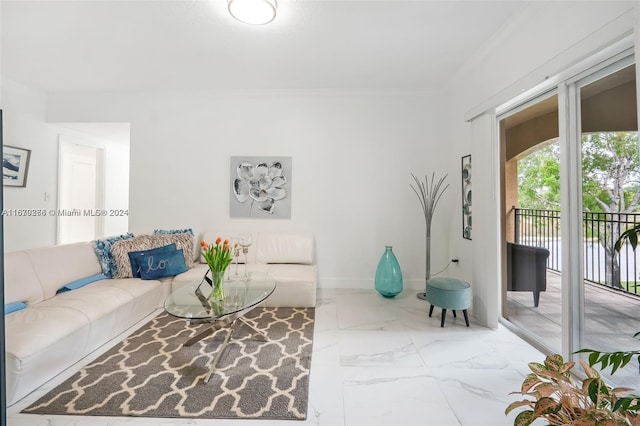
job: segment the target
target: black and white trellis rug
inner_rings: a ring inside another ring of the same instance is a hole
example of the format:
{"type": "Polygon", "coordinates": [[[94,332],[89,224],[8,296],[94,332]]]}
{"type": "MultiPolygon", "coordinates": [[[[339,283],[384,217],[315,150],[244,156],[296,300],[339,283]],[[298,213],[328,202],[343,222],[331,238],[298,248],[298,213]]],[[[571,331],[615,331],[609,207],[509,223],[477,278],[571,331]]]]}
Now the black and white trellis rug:
{"type": "Polygon", "coordinates": [[[161,314],[21,412],[42,414],[114,416],[220,418],[252,418],[301,420],[306,418],[315,310],[311,308],[257,308],[244,317],[257,329],[266,333],[268,341],[257,340],[245,327],[237,327],[218,364],[218,368],[207,384],[203,382],[209,367],[224,338],[225,329],[218,330],[211,336],[189,347],[182,347],[183,343],[209,325],[190,326],[185,320],[161,314]]]}

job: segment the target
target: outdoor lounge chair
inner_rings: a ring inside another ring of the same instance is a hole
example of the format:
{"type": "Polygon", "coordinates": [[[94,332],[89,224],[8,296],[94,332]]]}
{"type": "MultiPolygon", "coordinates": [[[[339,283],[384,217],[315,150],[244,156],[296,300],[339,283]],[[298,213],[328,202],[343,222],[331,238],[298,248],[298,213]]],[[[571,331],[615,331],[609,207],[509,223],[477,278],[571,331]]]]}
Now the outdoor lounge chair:
{"type": "Polygon", "coordinates": [[[507,242],[507,291],[533,291],[534,306],[538,308],[539,302],[540,292],[546,291],[546,262],[550,251],[542,247],[529,246],[507,242]]]}

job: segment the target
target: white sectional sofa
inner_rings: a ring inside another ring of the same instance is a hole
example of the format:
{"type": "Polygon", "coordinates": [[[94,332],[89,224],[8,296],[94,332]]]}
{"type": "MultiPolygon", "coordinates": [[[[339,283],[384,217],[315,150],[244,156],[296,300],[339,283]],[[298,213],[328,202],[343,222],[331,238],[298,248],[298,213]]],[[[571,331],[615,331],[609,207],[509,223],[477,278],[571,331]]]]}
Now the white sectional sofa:
{"type": "MultiPolygon", "coordinates": [[[[207,269],[207,264],[200,264],[179,275],[158,280],[145,280],[138,278],[100,279],[102,268],[91,242],[80,243],[5,253],[5,303],[25,302],[26,308],[5,315],[5,331],[7,370],[7,405],[13,404],[43,384],[163,306],[164,301],[174,287],[201,280],[207,269]],[[96,280],[90,284],[70,291],[56,293],[61,287],[88,277],[96,280]]],[[[247,268],[252,272],[267,271],[276,280],[277,286],[273,295],[264,302],[266,306],[314,307],[316,300],[317,273],[315,261],[313,236],[309,234],[296,234],[254,233],[253,245],[249,248],[247,268]]],[[[212,242],[219,236],[226,238],[224,233],[206,232],[201,239],[212,242]]]]}

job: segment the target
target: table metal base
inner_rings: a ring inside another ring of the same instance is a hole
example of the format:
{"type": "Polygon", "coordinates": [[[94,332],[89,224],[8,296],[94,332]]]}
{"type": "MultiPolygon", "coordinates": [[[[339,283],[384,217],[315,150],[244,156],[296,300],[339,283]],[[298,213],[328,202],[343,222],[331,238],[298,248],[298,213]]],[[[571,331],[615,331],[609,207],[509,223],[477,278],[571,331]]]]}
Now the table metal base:
{"type": "Polygon", "coordinates": [[[417,294],[417,298],[422,300],[426,300],[426,292],[421,292],[417,294]]]}
{"type": "Polygon", "coordinates": [[[189,346],[209,336],[221,328],[227,327],[227,332],[224,340],[217,352],[204,381],[207,383],[215,372],[217,368],[217,364],[222,354],[226,348],[233,333],[237,327],[243,325],[249,328],[254,336],[265,342],[268,339],[265,333],[257,329],[249,323],[242,317],[239,316],[234,319],[216,321],[207,329],[193,337],[183,344],[183,346],[189,346]]]}

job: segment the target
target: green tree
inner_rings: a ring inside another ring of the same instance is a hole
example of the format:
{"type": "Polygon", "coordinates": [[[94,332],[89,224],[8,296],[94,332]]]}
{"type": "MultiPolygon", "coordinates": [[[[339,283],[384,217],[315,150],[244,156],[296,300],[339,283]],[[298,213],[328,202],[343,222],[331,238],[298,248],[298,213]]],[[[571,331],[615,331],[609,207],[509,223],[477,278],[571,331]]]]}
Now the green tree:
{"type": "Polygon", "coordinates": [[[639,161],[638,156],[638,132],[608,132],[586,134],[582,136],[583,202],[585,210],[593,212],[624,213],[637,212],[640,200],[638,176],[639,161]]]}
{"type": "MultiPolygon", "coordinates": [[[[618,224],[627,221],[626,214],[640,211],[640,198],[638,142],[638,132],[599,132],[582,135],[583,210],[592,213],[609,213],[602,216],[603,221],[594,223],[594,228],[585,229],[587,235],[597,237],[607,256],[606,281],[609,286],[620,287],[619,261],[614,249],[615,242],[625,229],[618,224]]],[[[559,145],[556,140],[518,161],[519,205],[524,208],[559,210],[560,191],[559,180],[559,145]]]]}
{"type": "Polygon", "coordinates": [[[604,247],[607,261],[606,276],[606,283],[614,287],[621,288],[618,256],[614,248],[615,242],[626,229],[619,224],[627,221],[626,213],[633,213],[638,211],[640,199],[640,187],[638,183],[638,137],[637,132],[609,132],[586,134],[582,136],[583,197],[583,204],[585,211],[610,213],[606,216],[608,221],[598,223],[598,235],[600,244],[604,247]]]}
{"type": "Polygon", "coordinates": [[[518,203],[520,208],[551,210],[560,210],[560,182],[559,175],[560,171],[559,160],[559,145],[556,138],[545,146],[518,160],[518,203]]]}

